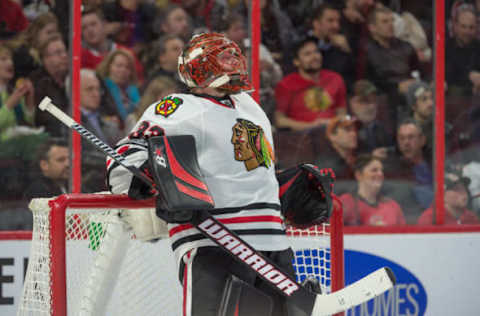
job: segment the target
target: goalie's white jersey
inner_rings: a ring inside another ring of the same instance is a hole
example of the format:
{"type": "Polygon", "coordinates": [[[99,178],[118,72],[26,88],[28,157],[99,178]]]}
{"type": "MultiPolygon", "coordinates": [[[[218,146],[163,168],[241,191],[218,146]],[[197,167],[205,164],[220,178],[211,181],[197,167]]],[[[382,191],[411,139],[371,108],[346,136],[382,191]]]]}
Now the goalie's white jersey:
{"type": "MultiPolygon", "coordinates": [[[[281,214],[278,194],[279,186],[275,176],[273,142],[270,122],[258,104],[247,93],[238,93],[220,101],[211,97],[188,94],[173,94],[147,108],[130,135],[119,143],[117,150],[124,155],[128,161],[138,167],[147,159],[146,148],[135,144],[135,140],[164,133],[166,136],[179,135],[194,135],[199,165],[217,208],[224,209],[212,211],[212,215],[237,233],[258,250],[282,250],[288,248],[281,214]]],[[[169,231],[172,247],[179,259],[189,249],[214,244],[189,224],[170,224],[169,231]]],[[[127,193],[133,176],[122,167],[111,163],[109,167],[109,181],[113,193],[127,193]]]]}

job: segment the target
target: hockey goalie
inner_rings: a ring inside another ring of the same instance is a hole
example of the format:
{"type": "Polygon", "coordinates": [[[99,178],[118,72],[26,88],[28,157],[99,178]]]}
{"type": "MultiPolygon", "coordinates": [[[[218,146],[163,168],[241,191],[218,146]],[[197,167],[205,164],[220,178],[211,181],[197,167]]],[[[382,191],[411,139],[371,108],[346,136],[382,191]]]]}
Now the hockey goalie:
{"type": "Polygon", "coordinates": [[[137,237],[147,241],[162,237],[162,221],[168,222],[169,237],[178,265],[179,279],[183,287],[184,316],[260,315],[290,316],[305,315],[259,277],[255,273],[204,236],[190,223],[196,209],[207,208],[214,217],[279,266],[284,273],[295,276],[292,264],[293,254],[286,240],[285,223],[302,227],[323,223],[329,218],[332,208],[333,171],[308,164],[303,164],[281,172],[276,171],[271,125],[262,109],[247,92],[252,89],[248,79],[245,58],[237,45],[221,34],[205,33],[193,37],[179,58],[178,69],[181,79],[190,88],[188,93],[170,95],[150,106],[127,137],[118,143],[116,149],[131,165],[141,169],[155,181],[154,190],[112,159],[107,160],[109,189],[116,194],[125,193],[136,200],[157,196],[156,212],[140,215],[125,212],[122,217],[133,229],[137,237]]]}

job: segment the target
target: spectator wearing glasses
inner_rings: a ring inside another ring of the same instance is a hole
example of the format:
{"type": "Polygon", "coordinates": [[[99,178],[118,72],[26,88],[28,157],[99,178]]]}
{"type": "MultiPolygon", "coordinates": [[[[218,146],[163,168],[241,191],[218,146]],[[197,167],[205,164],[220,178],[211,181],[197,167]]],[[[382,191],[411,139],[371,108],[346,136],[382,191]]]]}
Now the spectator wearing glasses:
{"type": "MultiPolygon", "coordinates": [[[[445,174],[444,184],[445,190],[444,195],[445,217],[445,225],[468,224],[480,224],[478,217],[472,211],[468,209],[469,196],[468,187],[471,181],[470,178],[464,176],[460,173],[447,171],[445,174]]],[[[435,214],[432,205],[422,213],[418,220],[418,225],[426,225],[435,224],[435,214]]]]}
{"type": "MultiPolygon", "coordinates": [[[[113,121],[104,118],[102,114],[101,84],[94,71],[87,69],[82,69],[80,73],[81,84],[80,89],[81,117],[82,125],[103,141],[111,146],[123,137],[118,125],[113,121]]],[[[82,184],[84,192],[96,192],[106,190],[105,181],[105,155],[89,142],[85,141],[82,144],[82,184]]]]}
{"type": "MultiPolygon", "coordinates": [[[[68,57],[66,47],[60,35],[54,35],[47,39],[41,47],[39,52],[43,67],[33,72],[30,77],[35,89],[35,104],[39,104],[42,99],[46,96],[52,99],[52,102],[61,109],[67,112],[69,105],[69,101],[66,94],[65,88],[69,67],[68,57]]],[[[49,113],[45,111],[35,111],[35,126],[44,126],[46,132],[55,137],[67,137],[69,134],[69,129],[49,113]]]]}
{"type": "Polygon", "coordinates": [[[398,125],[396,138],[397,144],[396,152],[389,153],[385,162],[385,174],[387,179],[389,179],[388,187],[394,199],[402,206],[408,223],[415,224],[421,211],[429,207],[433,199],[433,176],[431,163],[430,161],[431,157],[426,157],[425,152],[426,138],[421,127],[415,120],[409,118],[404,120],[398,125]]]}

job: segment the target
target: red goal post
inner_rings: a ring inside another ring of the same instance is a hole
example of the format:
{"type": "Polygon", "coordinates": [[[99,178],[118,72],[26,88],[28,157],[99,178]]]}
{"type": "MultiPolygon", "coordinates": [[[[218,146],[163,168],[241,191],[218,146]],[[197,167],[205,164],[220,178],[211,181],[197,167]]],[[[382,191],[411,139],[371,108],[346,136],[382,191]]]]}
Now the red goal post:
{"type": "MultiPolygon", "coordinates": [[[[52,199],[33,199],[30,204],[34,221],[30,258],[18,315],[159,315],[172,316],[181,315],[181,293],[172,252],[167,237],[155,243],[138,241],[118,215],[124,210],[143,211],[154,207],[154,200],[133,200],[124,195],[100,194],[66,194],[52,199]]],[[[295,253],[295,267],[298,282],[312,275],[319,279],[323,292],[329,293],[344,287],[343,252],[343,228],[341,208],[336,208],[328,224],[316,226],[307,229],[287,228],[288,239],[295,253]]]]}

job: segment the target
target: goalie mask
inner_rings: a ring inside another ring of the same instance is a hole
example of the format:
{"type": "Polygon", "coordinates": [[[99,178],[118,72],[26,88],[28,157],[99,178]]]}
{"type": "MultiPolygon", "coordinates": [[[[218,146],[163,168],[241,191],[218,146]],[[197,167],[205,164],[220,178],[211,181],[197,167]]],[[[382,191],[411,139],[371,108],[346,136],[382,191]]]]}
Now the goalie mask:
{"type": "Polygon", "coordinates": [[[188,87],[199,87],[204,88],[208,87],[224,89],[231,93],[251,90],[252,88],[248,78],[246,60],[237,44],[219,33],[205,33],[193,36],[180,56],[178,62],[178,71],[181,79],[188,87]]]}

